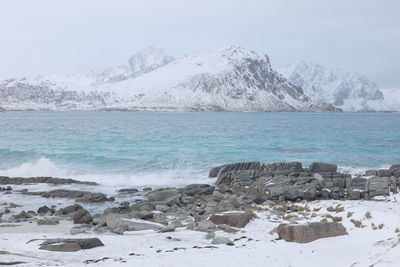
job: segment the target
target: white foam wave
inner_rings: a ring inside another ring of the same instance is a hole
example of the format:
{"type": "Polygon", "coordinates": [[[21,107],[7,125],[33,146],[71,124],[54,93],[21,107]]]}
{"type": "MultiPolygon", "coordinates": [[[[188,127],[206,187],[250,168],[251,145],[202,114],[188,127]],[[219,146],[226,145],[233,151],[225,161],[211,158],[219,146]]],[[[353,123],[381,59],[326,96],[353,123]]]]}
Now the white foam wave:
{"type": "Polygon", "coordinates": [[[366,170],[377,169],[389,169],[391,165],[390,164],[386,164],[377,168],[365,167],[360,167],[342,166],[338,166],[338,170],[339,172],[351,174],[352,176],[357,175],[364,175],[366,170]]]}
{"type": "Polygon", "coordinates": [[[136,173],[133,169],[131,173],[114,173],[108,174],[100,173],[79,173],[71,166],[67,168],[62,168],[58,166],[48,158],[43,157],[35,162],[27,162],[15,167],[3,170],[0,170],[0,176],[19,177],[25,177],[46,176],[64,178],[70,178],[83,181],[92,181],[103,185],[115,187],[123,187],[134,186],[139,187],[150,186],[157,187],[166,186],[173,187],[191,184],[192,183],[212,183],[214,180],[207,178],[207,172],[190,169],[180,169],[158,170],[136,173]]]}
{"type": "Polygon", "coordinates": [[[66,171],[62,169],[57,167],[50,159],[43,157],[35,162],[27,162],[20,165],[19,166],[4,170],[0,170],[0,175],[4,176],[17,177],[25,177],[46,176],[61,177],[67,175],[66,171]]]}

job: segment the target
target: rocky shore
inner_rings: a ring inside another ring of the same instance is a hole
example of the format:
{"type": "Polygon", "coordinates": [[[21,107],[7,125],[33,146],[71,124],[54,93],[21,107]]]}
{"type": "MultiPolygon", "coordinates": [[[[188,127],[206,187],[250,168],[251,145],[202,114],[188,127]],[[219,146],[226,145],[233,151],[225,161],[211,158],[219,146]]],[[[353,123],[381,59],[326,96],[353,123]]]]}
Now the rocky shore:
{"type": "MultiPolygon", "coordinates": [[[[393,221],[384,223],[375,222],[370,211],[358,211],[357,206],[381,205],[397,194],[400,188],[400,164],[392,165],[389,169],[371,170],[355,176],[338,172],[335,164],[315,162],[306,168],[299,162],[263,164],[259,162],[246,162],[223,165],[214,168],[209,171],[210,182],[206,184],[193,184],[180,188],[122,188],[110,196],[96,190],[96,183],[49,177],[19,178],[0,177],[0,195],[2,200],[0,204],[0,236],[9,233],[23,233],[28,225],[32,231],[38,233],[50,231],[54,229],[64,229],[63,238],[43,238],[42,234],[32,240],[24,240],[31,246],[35,244],[36,249],[58,252],[74,252],[108,246],[103,239],[111,236],[124,237],[136,232],[151,231],[178,243],[181,238],[173,237],[173,233],[195,231],[203,236],[202,246],[194,245],[208,249],[215,249],[222,245],[237,248],[244,246],[261,237],[245,235],[250,223],[254,225],[268,221],[272,228],[264,234],[270,234],[275,242],[291,242],[304,244],[323,238],[349,235],[353,229],[369,228],[374,231],[385,229],[392,232],[399,239],[400,218],[396,217],[393,221]],[[47,201],[47,205],[38,206],[35,210],[26,210],[20,204],[10,201],[19,197],[29,197],[34,202],[39,198],[47,201]],[[34,191],[36,184],[48,184],[52,190],[46,191],[34,191]],[[90,187],[94,190],[73,190],[62,186],[70,185],[90,187]],[[74,204],[59,207],[62,199],[75,202],[74,204]]],[[[13,252],[2,247],[0,252],[12,259],[24,257],[13,257],[13,252]]],[[[84,264],[103,262],[108,260],[94,259],[84,264]]],[[[15,260],[26,264],[29,259],[15,260]]],[[[397,238],[390,245],[397,247],[397,238]]],[[[157,248],[156,253],[163,252],[157,248]]]]}

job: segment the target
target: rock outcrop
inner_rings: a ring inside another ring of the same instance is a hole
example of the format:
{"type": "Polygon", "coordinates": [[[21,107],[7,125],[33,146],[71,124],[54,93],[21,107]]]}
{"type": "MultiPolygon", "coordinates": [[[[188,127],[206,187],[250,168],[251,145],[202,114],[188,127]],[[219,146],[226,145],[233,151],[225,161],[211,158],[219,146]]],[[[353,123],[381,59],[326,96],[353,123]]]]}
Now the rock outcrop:
{"type": "Polygon", "coordinates": [[[395,176],[400,172],[399,165],[393,165],[391,169],[375,170],[371,170],[367,172],[367,176],[374,175],[370,179],[360,176],[352,177],[351,175],[337,172],[337,165],[320,162],[314,162],[305,170],[300,162],[262,164],[258,162],[249,162],[245,163],[229,164],[213,168],[210,172],[210,177],[217,177],[216,183],[219,191],[224,192],[231,191],[241,195],[246,195],[262,203],[263,200],[286,201],[325,199],[369,199],[378,196],[387,196],[390,192],[397,193],[400,187],[400,178],[395,176]]]}
{"type": "Polygon", "coordinates": [[[294,225],[280,224],[277,229],[277,231],[279,238],[289,242],[306,243],[311,242],[315,240],[323,238],[339,236],[348,234],[345,228],[341,223],[331,222],[316,222],[312,223],[298,225],[294,225]]]}

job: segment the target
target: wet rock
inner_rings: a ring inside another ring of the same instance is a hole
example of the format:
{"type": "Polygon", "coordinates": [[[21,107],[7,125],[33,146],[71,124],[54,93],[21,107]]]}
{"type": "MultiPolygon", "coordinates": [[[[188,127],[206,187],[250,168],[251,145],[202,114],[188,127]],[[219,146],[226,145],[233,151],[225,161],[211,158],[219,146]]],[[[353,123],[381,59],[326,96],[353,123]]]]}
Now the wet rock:
{"type": "Polygon", "coordinates": [[[277,229],[277,231],[279,238],[289,242],[306,243],[322,238],[333,237],[343,235],[347,235],[347,232],[345,228],[341,223],[331,222],[317,222],[311,223],[298,225],[294,225],[280,224],[277,229]]]}
{"type": "Polygon", "coordinates": [[[183,188],[181,191],[182,194],[193,197],[193,196],[206,195],[212,195],[215,189],[215,187],[207,184],[192,184],[183,188]]]}
{"type": "Polygon", "coordinates": [[[75,225],[76,224],[87,224],[92,222],[92,217],[90,213],[85,209],[82,208],[77,211],[72,215],[72,219],[75,225]]]}
{"type": "Polygon", "coordinates": [[[213,214],[210,218],[211,221],[216,224],[223,224],[230,225],[230,226],[242,228],[246,226],[252,218],[253,214],[252,211],[235,211],[233,212],[228,212],[217,214],[213,214]]]}
{"type": "MultiPolygon", "coordinates": [[[[39,249],[51,251],[69,252],[73,252],[78,251],[82,249],[89,249],[100,246],[104,246],[100,239],[96,238],[86,238],[82,239],[48,239],[41,243],[39,249]]],[[[30,242],[33,240],[29,241],[30,242]]]]}

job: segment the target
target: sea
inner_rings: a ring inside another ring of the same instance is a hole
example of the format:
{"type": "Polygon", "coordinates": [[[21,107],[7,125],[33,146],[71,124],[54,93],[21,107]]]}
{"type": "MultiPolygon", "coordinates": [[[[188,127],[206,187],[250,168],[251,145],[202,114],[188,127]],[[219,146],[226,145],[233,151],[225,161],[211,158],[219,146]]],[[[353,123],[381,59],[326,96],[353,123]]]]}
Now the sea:
{"type": "Polygon", "coordinates": [[[93,181],[104,185],[121,186],[176,186],[194,183],[210,182],[208,172],[211,167],[229,163],[248,161],[261,161],[262,163],[300,161],[304,167],[315,161],[336,163],[341,171],[354,174],[363,172],[367,169],[388,168],[391,164],[400,163],[400,113],[246,113],[224,112],[119,112],[72,111],[61,112],[47,111],[25,111],[23,112],[0,112],[0,176],[20,177],[47,176],[93,181]]]}

